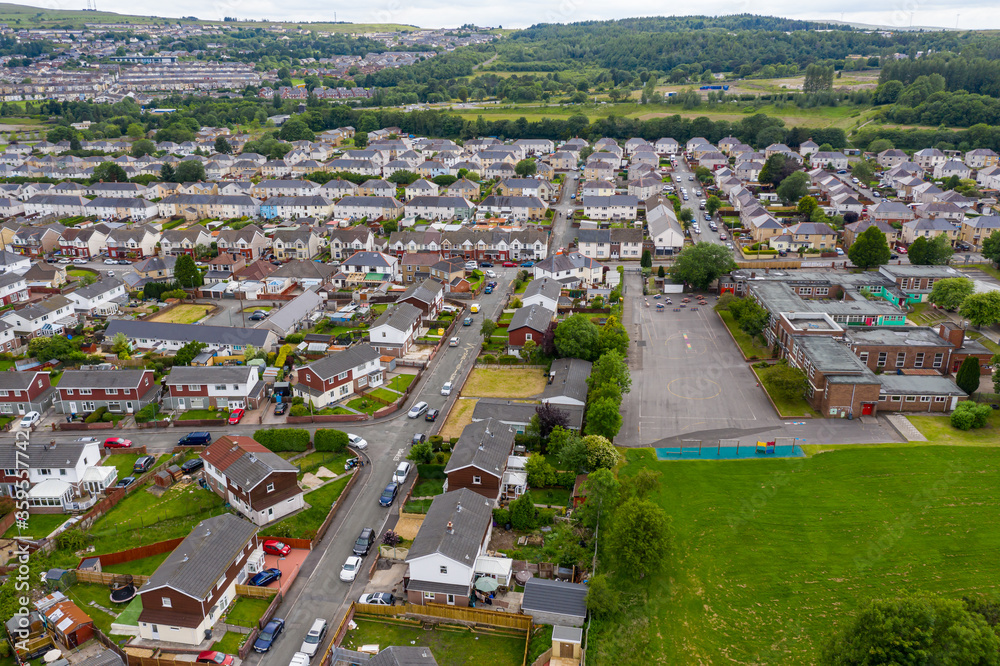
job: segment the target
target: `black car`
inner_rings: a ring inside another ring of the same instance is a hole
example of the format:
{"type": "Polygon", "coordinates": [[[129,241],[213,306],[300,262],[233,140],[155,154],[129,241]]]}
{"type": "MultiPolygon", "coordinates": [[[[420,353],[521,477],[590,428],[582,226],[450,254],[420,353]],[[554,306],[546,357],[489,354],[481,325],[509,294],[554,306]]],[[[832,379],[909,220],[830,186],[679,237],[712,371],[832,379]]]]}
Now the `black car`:
{"type": "Polygon", "coordinates": [[[259,653],[265,653],[271,648],[274,642],[283,631],[285,624],[284,619],[276,618],[268,622],[254,643],[253,650],[259,653]]]}
{"type": "Polygon", "coordinates": [[[274,415],[281,415],[285,414],[288,410],[288,403],[284,402],[276,403],[274,410],[274,415]]]}
{"type": "Polygon", "coordinates": [[[193,458],[186,461],[181,465],[181,469],[185,474],[189,474],[197,470],[202,468],[204,465],[204,461],[200,458],[193,458]]]}
{"type": "Polygon", "coordinates": [[[391,482],[386,486],[381,495],[379,501],[380,505],[384,507],[389,507],[393,502],[398,492],[399,486],[396,482],[391,482]]]}
{"type": "Polygon", "coordinates": [[[438,416],[439,416],[440,410],[436,409],[429,409],[425,416],[425,420],[431,422],[435,421],[438,416]]]}
{"type": "Polygon", "coordinates": [[[416,445],[422,443],[426,440],[426,435],[422,433],[417,433],[412,437],[411,445],[416,445]]]}
{"type": "Polygon", "coordinates": [[[134,476],[128,476],[121,479],[117,482],[116,487],[121,488],[127,488],[133,484],[136,480],[134,476]]]}
{"type": "Polygon", "coordinates": [[[256,314],[256,313],[251,315],[248,319],[251,321],[261,321],[265,319],[265,316],[262,314],[256,314]]]}
{"type": "Polygon", "coordinates": [[[182,446],[189,445],[208,445],[212,440],[210,433],[202,431],[203,432],[193,432],[186,435],[179,440],[178,445],[182,446]]]}
{"type": "Polygon", "coordinates": [[[495,265],[491,262],[480,262],[479,266],[483,268],[491,268],[495,265]]]}
{"type": "Polygon", "coordinates": [[[353,548],[353,553],[360,557],[366,556],[369,552],[376,539],[376,534],[373,528],[365,527],[361,532],[353,548]]]}
{"type": "Polygon", "coordinates": [[[894,253],[891,253],[890,256],[890,260],[896,260],[899,258],[898,254],[894,253]]]}
{"type": "Polygon", "coordinates": [[[147,472],[155,463],[155,457],[147,455],[146,456],[142,456],[134,463],[133,472],[139,474],[147,472]]]}

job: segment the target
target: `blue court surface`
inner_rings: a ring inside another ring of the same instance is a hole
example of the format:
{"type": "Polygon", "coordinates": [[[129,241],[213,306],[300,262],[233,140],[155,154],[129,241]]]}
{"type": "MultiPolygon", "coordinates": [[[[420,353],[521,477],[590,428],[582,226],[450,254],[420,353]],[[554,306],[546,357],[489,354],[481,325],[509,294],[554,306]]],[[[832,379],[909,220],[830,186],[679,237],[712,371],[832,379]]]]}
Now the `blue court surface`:
{"type": "Polygon", "coordinates": [[[759,453],[753,444],[736,446],[703,446],[700,451],[697,447],[683,447],[655,448],[657,460],[722,460],[745,459],[766,459],[800,457],[805,457],[805,452],[798,444],[767,447],[767,454],[762,447],[759,453]]]}

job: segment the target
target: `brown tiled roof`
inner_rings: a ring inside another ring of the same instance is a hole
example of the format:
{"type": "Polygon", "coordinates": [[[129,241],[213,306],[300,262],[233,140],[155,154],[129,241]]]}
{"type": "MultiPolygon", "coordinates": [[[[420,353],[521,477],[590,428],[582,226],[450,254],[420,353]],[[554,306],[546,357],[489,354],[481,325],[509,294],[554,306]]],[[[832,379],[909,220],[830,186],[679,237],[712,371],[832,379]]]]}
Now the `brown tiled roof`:
{"type": "Polygon", "coordinates": [[[240,458],[245,452],[253,452],[268,451],[265,447],[249,437],[224,435],[207,447],[201,456],[219,470],[224,471],[234,462],[240,458]]]}

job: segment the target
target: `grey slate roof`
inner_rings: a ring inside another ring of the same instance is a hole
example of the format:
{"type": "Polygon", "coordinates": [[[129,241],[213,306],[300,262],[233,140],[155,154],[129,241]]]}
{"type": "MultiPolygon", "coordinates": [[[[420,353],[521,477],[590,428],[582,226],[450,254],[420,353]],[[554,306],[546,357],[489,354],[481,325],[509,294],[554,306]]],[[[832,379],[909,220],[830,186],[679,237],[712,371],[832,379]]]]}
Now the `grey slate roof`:
{"type": "Polygon", "coordinates": [[[557,301],[561,292],[561,285],[556,281],[547,277],[543,277],[529,282],[522,297],[522,299],[536,295],[540,295],[551,299],[557,301]]]}
{"type": "Polygon", "coordinates": [[[198,600],[205,598],[241,551],[257,532],[257,527],[248,521],[231,514],[224,514],[201,521],[164,561],[141,589],[139,593],[165,586],[178,590],[198,600]]]}
{"type": "Polygon", "coordinates": [[[443,285],[432,278],[427,278],[421,283],[412,285],[397,299],[397,303],[413,298],[425,303],[433,303],[437,297],[443,290],[443,285]]]}
{"type": "Polygon", "coordinates": [[[380,354],[369,345],[364,344],[353,346],[329,356],[324,357],[301,368],[310,370],[320,377],[327,379],[366,363],[380,358],[380,354]]]}
{"type": "Polygon", "coordinates": [[[226,477],[248,492],[276,471],[297,472],[298,467],[268,450],[259,450],[251,452],[245,452],[222,470],[226,477]]]}
{"type": "Polygon", "coordinates": [[[548,328],[549,324],[552,320],[555,313],[541,305],[536,303],[531,305],[520,308],[515,311],[508,327],[508,331],[526,327],[531,328],[532,330],[544,333],[548,328]]]}
{"type": "Polygon", "coordinates": [[[585,402],[588,392],[587,379],[591,373],[592,363],[584,360],[572,358],[564,358],[553,361],[550,371],[555,373],[555,377],[552,383],[548,384],[543,393],[543,400],[564,396],[570,397],[585,402]]]}
{"type": "Polygon", "coordinates": [[[584,618],[586,614],[586,595],[588,589],[586,585],[536,578],[532,578],[526,583],[521,607],[525,614],[530,614],[534,611],[560,614],[584,618]]]}
{"type": "Polygon", "coordinates": [[[877,376],[877,380],[881,385],[880,394],[901,395],[933,395],[956,396],[965,397],[966,393],[954,383],[951,379],[937,375],[899,375],[886,373],[877,376]]]}
{"type": "Polygon", "coordinates": [[[59,383],[59,388],[135,388],[139,385],[143,376],[146,371],[141,369],[134,370],[68,370],[64,372],[59,383]]]}
{"type": "Polygon", "coordinates": [[[506,467],[506,460],[513,450],[514,434],[512,427],[488,418],[487,420],[472,423],[464,428],[445,469],[445,474],[470,466],[474,467],[497,478],[501,477],[506,467]]]}
{"type": "Polygon", "coordinates": [[[120,286],[123,286],[123,282],[119,279],[114,277],[107,277],[88,285],[77,288],[73,293],[80,297],[90,299],[109,292],[120,286]]]}
{"type": "Polygon", "coordinates": [[[404,332],[419,321],[422,313],[417,307],[409,303],[398,303],[393,307],[389,308],[379,316],[371,326],[369,330],[376,328],[383,325],[387,325],[396,330],[404,332]]]}
{"type": "Polygon", "coordinates": [[[220,383],[233,384],[247,381],[250,369],[246,366],[209,366],[205,367],[193,366],[172,366],[165,384],[184,385],[202,385],[210,382],[214,384],[220,383]]]}
{"type": "Polygon", "coordinates": [[[152,341],[165,340],[185,342],[196,340],[209,344],[241,345],[252,344],[258,347],[266,345],[268,336],[274,334],[267,330],[237,327],[212,326],[159,322],[119,320],[112,320],[106,331],[106,337],[111,338],[118,332],[124,333],[127,337],[148,339],[152,341]]]}
{"type": "Polygon", "coordinates": [[[490,500],[464,487],[435,497],[409,550],[407,561],[437,553],[473,568],[486,532],[492,520],[492,510],[490,500]],[[449,521],[453,525],[450,532],[447,528],[449,521]]]}
{"type": "MultiPolygon", "coordinates": [[[[53,447],[47,442],[42,442],[37,440],[26,445],[28,450],[20,453],[21,464],[27,463],[32,469],[58,469],[75,467],[77,462],[83,454],[86,444],[81,442],[63,442],[53,447]]],[[[0,447],[0,469],[16,469],[18,465],[18,449],[12,445],[0,447]]],[[[96,465],[99,459],[99,452],[94,460],[87,460],[88,465],[96,465]]]]}

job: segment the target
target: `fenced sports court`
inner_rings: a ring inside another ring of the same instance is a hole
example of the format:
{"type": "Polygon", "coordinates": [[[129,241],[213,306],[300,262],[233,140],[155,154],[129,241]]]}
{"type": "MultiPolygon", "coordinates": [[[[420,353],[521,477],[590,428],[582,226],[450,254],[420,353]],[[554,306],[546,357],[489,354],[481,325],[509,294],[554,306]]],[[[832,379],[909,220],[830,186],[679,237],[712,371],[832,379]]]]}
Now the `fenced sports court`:
{"type": "Polygon", "coordinates": [[[798,438],[785,437],[772,440],[763,440],[743,441],[736,439],[724,439],[711,441],[693,440],[684,440],[677,446],[655,448],[658,460],[722,460],[745,459],[764,459],[802,457],[806,455],[801,445],[804,441],[798,438]]]}

